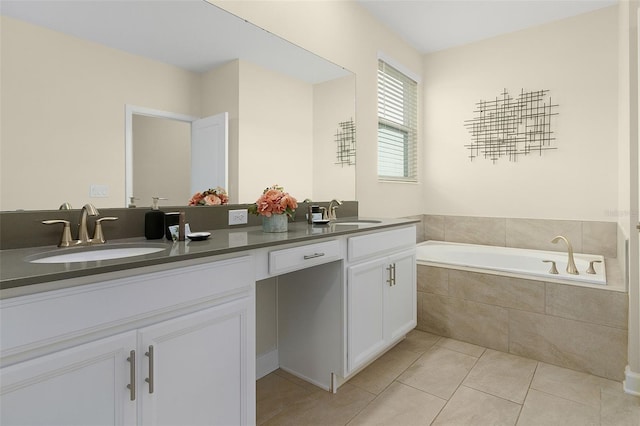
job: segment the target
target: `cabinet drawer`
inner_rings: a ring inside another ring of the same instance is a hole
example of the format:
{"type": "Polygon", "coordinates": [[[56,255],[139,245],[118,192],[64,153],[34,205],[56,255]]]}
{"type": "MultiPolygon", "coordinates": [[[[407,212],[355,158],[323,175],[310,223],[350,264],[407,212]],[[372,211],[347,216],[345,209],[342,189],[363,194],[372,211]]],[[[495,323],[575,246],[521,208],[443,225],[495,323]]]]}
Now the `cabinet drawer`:
{"type": "Polygon", "coordinates": [[[317,265],[330,262],[341,258],[340,248],[340,244],[338,240],[331,240],[317,243],[269,252],[269,274],[276,275],[317,265]]]}
{"type": "Polygon", "coordinates": [[[348,238],[348,261],[351,262],[362,260],[391,252],[396,250],[414,246],[416,242],[416,230],[415,226],[411,226],[402,228],[354,237],[348,238]]]}
{"type": "Polygon", "coordinates": [[[244,256],[195,266],[177,267],[171,270],[139,275],[92,284],[4,300],[0,304],[0,344],[2,357],[66,339],[70,339],[112,328],[127,328],[130,323],[165,314],[170,315],[174,310],[205,303],[212,303],[217,299],[250,292],[253,284],[253,268],[251,258],[244,256]]]}

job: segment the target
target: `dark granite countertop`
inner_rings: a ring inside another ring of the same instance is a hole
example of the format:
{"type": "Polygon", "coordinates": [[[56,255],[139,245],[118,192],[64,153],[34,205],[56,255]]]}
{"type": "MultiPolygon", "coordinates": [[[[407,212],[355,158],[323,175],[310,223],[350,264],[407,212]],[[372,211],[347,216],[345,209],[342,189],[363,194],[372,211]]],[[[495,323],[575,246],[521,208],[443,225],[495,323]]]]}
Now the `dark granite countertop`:
{"type": "MultiPolygon", "coordinates": [[[[133,257],[105,260],[54,264],[30,263],[29,260],[51,252],[58,254],[71,250],[87,250],[88,247],[67,249],[51,246],[4,250],[0,250],[0,298],[17,296],[16,288],[55,281],[86,277],[100,274],[166,264],[181,261],[241,252],[260,248],[308,241],[411,224],[418,221],[411,219],[375,219],[381,222],[355,225],[309,225],[305,222],[291,222],[287,233],[264,233],[261,227],[247,227],[205,230],[211,232],[211,237],[203,241],[170,242],[165,239],[157,240],[147,240],[143,238],[131,238],[108,241],[105,245],[93,246],[91,248],[107,247],[115,245],[147,245],[166,247],[162,251],[133,257]]],[[[352,221],[358,218],[342,218],[342,222],[352,221]]],[[[206,231],[200,229],[191,231],[206,231]]]]}

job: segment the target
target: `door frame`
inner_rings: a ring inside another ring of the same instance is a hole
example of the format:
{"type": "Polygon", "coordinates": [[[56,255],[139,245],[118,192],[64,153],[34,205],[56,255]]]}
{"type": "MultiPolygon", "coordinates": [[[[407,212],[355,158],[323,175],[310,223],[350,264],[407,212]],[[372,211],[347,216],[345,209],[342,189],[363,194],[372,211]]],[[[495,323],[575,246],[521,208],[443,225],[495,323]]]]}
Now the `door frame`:
{"type": "Polygon", "coordinates": [[[200,117],[186,115],[127,104],[125,104],[125,194],[124,207],[129,205],[130,198],[134,196],[133,191],[133,114],[159,118],[163,118],[190,123],[200,119],[200,117]]]}

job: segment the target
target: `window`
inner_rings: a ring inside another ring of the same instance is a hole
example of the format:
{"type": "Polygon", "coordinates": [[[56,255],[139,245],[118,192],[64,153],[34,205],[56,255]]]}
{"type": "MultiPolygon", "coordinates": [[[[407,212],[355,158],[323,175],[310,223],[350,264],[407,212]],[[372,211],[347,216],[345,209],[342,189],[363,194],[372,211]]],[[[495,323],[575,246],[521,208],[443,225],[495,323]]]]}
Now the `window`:
{"type": "Polygon", "coordinates": [[[378,177],[382,180],[388,180],[412,182],[417,182],[417,83],[402,73],[379,59],[378,66],[378,177]]]}

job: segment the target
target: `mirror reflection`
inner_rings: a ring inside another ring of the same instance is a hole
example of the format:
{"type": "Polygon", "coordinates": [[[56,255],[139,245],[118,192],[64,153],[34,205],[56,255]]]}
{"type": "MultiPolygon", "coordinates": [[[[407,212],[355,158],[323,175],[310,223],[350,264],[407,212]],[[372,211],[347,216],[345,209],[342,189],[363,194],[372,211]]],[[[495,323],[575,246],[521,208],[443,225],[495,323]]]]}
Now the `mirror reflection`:
{"type": "Polygon", "coordinates": [[[99,207],[125,207],[131,195],[137,197],[136,206],[150,206],[152,195],[167,197],[169,205],[186,205],[196,188],[201,191],[224,182],[232,203],[254,202],[265,187],[278,182],[299,199],[355,199],[355,165],[339,164],[337,137],[341,123],[354,119],[355,76],[342,68],[289,43],[202,0],[150,2],[78,1],[4,1],[1,13],[2,140],[0,210],[56,209],[65,201],[77,209],[88,201],[99,207]],[[227,142],[203,155],[194,154],[200,165],[192,168],[193,147],[185,136],[173,137],[173,130],[153,127],[164,121],[148,111],[168,113],[180,118],[166,121],[189,122],[223,113],[226,117],[227,142]]]}

